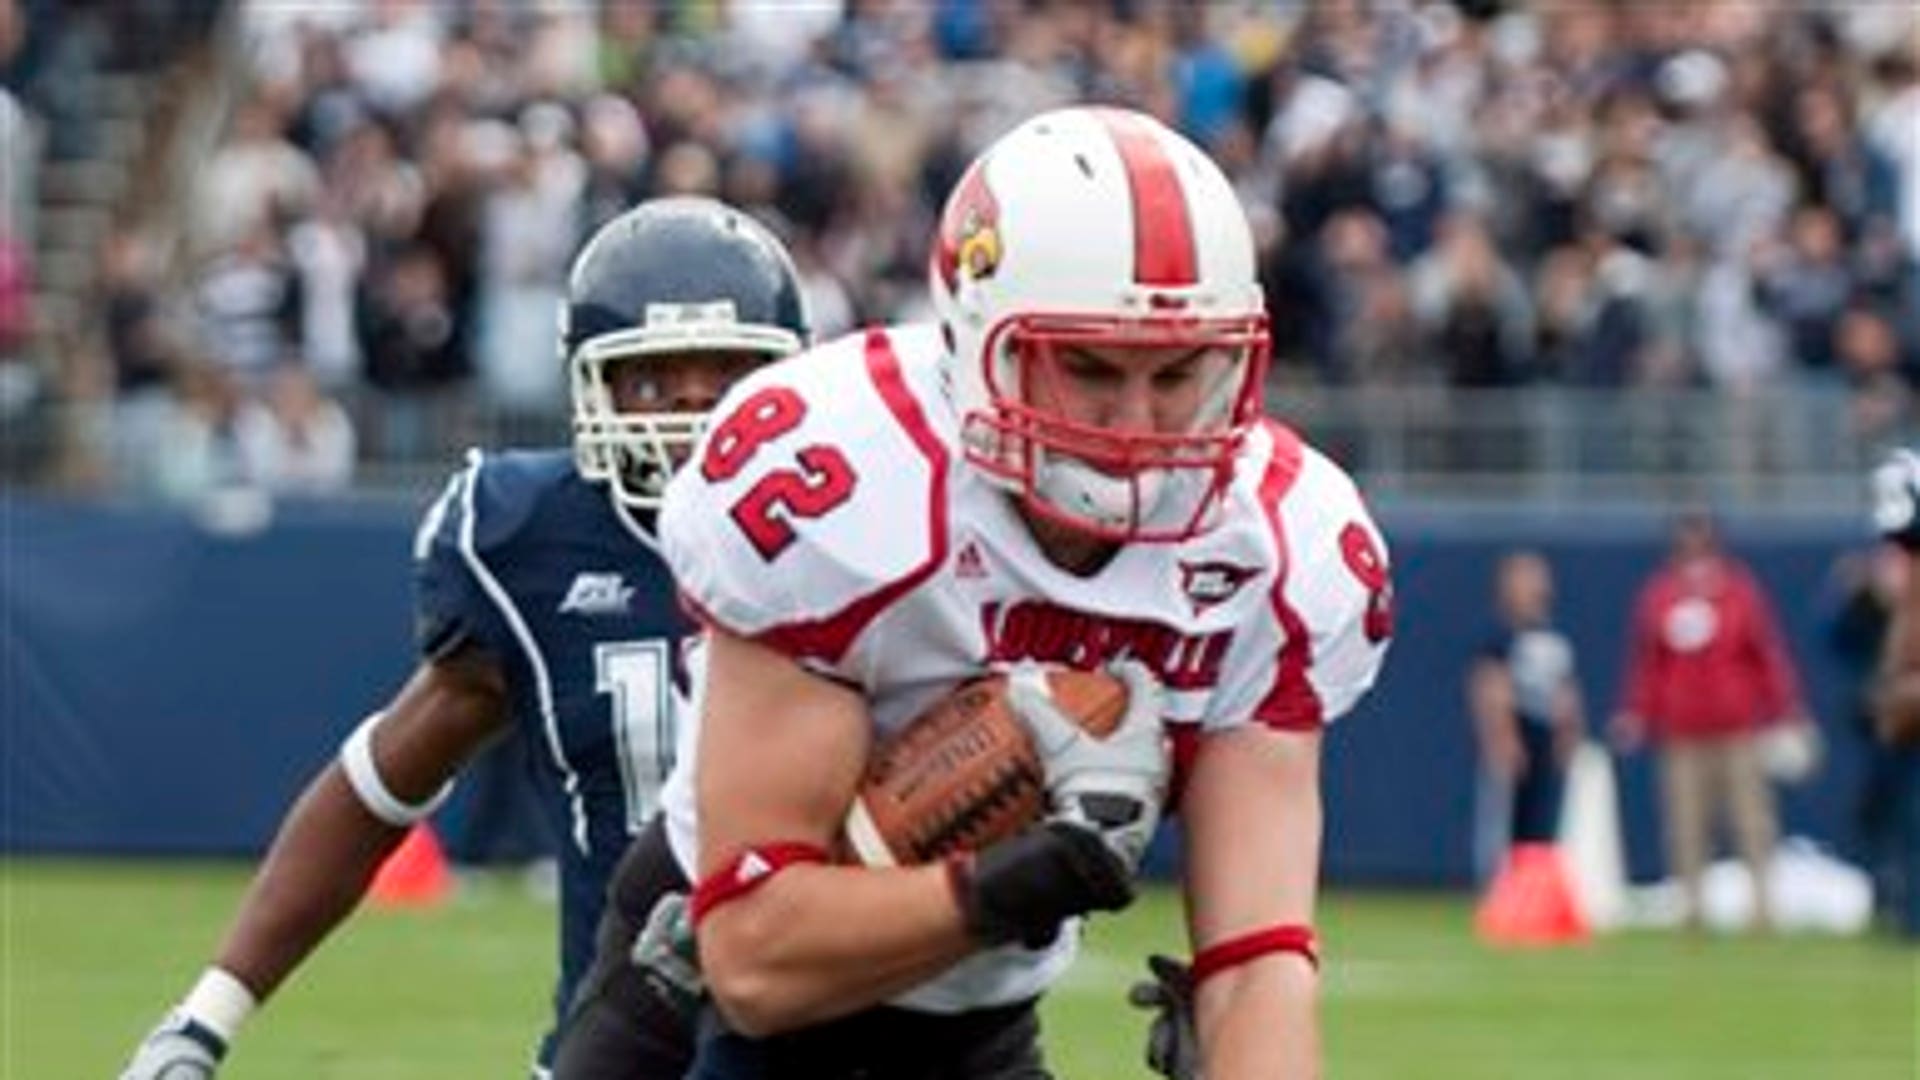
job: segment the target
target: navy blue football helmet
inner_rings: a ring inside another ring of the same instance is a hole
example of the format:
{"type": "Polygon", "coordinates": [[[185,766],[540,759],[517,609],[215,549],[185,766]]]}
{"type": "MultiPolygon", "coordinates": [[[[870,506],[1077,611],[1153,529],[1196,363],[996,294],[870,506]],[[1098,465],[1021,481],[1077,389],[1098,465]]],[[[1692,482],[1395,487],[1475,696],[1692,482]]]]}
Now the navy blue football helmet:
{"type": "Polygon", "coordinates": [[[667,478],[692,447],[705,421],[704,412],[618,410],[609,388],[608,371],[613,364],[661,356],[719,352],[761,354],[770,360],[796,352],[808,345],[810,333],[798,277],[787,250],[771,232],[743,212],[707,198],[675,197],[647,201],[606,223],[591,237],[573,261],[561,323],[561,350],[571,377],[576,464],[584,478],[607,482],[614,496],[629,507],[656,509],[667,478]]]}

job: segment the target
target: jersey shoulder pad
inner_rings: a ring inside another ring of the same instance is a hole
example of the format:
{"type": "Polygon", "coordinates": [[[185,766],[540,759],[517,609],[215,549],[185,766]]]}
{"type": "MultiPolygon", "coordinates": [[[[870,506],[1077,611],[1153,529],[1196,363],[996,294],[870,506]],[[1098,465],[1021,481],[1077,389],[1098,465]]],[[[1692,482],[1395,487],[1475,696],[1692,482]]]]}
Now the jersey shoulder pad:
{"type": "Polygon", "coordinates": [[[1257,503],[1271,531],[1282,569],[1274,584],[1273,602],[1284,646],[1254,713],[1267,724],[1287,728],[1317,726],[1345,714],[1374,681],[1393,631],[1393,589],[1386,544],[1353,480],[1343,469],[1277,422],[1267,422],[1256,437],[1254,456],[1260,476],[1257,503]]]}
{"type": "MultiPolygon", "coordinates": [[[[945,555],[945,498],[953,454],[950,413],[937,389],[937,358],[923,334],[874,331],[843,338],[758,371],[728,392],[693,457],[671,482],[660,520],[662,546],[682,591],[707,618],[739,634],[772,637],[832,620],[855,607],[877,604],[930,573],[945,555]]],[[[835,649],[816,640],[800,651],[823,655],[835,649]]]]}
{"type": "Polygon", "coordinates": [[[569,454],[557,451],[514,451],[491,454],[474,448],[467,453],[465,466],[451,478],[424,516],[416,534],[415,557],[423,560],[439,547],[462,548],[471,530],[473,547],[481,551],[503,545],[535,519],[541,504],[570,483],[579,482],[569,454]]]}
{"type": "Polygon", "coordinates": [[[561,452],[514,452],[490,454],[470,449],[465,467],[453,475],[423,516],[414,541],[416,640],[422,655],[441,656],[462,641],[489,638],[495,610],[482,584],[475,579],[473,561],[511,544],[528,529],[552,523],[539,509],[569,483],[579,482],[569,455],[561,452]]]}
{"type": "MultiPolygon", "coordinates": [[[[1262,512],[1282,527],[1290,549],[1313,549],[1355,523],[1378,537],[1378,530],[1354,479],[1341,467],[1282,423],[1270,420],[1263,424],[1256,438],[1255,470],[1256,498],[1262,512]]],[[[1297,559],[1303,552],[1296,550],[1290,553],[1297,559]]]]}
{"type": "Polygon", "coordinates": [[[581,481],[575,471],[571,454],[561,451],[511,451],[488,454],[475,451],[470,456],[474,476],[468,505],[473,518],[474,546],[481,551],[502,547],[526,530],[550,520],[542,512],[566,488],[581,481]]]}

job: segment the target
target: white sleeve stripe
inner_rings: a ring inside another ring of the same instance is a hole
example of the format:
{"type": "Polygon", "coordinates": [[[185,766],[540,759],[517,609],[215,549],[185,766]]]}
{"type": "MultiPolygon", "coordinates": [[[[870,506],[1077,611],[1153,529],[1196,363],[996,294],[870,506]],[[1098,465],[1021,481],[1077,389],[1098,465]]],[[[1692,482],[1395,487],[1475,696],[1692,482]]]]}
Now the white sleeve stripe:
{"type": "Polygon", "coordinates": [[[358,798],[377,819],[396,827],[409,827],[428,817],[440,807],[454,789],[450,780],[437,792],[422,803],[410,804],[393,794],[380,775],[372,754],[371,740],[373,730],[385,714],[376,711],[367,717],[343,742],[339,756],[346,778],[358,798]]]}
{"type": "Polygon", "coordinates": [[[478,451],[468,451],[466,466],[451,476],[418,525],[414,538],[413,554],[415,561],[423,561],[431,554],[432,543],[444,526],[446,517],[466,486],[470,483],[478,464],[478,451]]]}
{"type": "Polygon", "coordinates": [[[533,677],[549,753],[562,778],[573,824],[572,840],[577,850],[584,854],[590,853],[588,822],[578,775],[567,759],[560,736],[550,677],[544,657],[526,622],[509,594],[480,558],[475,540],[477,513],[474,498],[482,460],[476,451],[471,458],[474,479],[468,483],[464,492],[465,515],[460,536],[461,554],[479,584],[498,610],[526,656],[533,677]]]}

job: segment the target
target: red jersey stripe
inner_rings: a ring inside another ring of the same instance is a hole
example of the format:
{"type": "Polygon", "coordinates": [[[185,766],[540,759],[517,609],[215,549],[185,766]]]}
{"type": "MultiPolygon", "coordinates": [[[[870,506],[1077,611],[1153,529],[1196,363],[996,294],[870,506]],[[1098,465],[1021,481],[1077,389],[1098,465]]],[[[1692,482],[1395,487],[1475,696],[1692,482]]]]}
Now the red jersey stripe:
{"type": "Polygon", "coordinates": [[[1285,730],[1310,731],[1321,727],[1325,718],[1322,703],[1307,674],[1312,662],[1312,640],[1303,619],[1286,597],[1286,585],[1293,568],[1279,506],[1296,480],[1302,467],[1303,445],[1296,434],[1283,425],[1269,419],[1262,424],[1273,440],[1272,456],[1261,482],[1260,501],[1276,544],[1276,556],[1281,569],[1269,594],[1275,615],[1286,637],[1271,686],[1254,711],[1255,718],[1268,726],[1285,730]]]}

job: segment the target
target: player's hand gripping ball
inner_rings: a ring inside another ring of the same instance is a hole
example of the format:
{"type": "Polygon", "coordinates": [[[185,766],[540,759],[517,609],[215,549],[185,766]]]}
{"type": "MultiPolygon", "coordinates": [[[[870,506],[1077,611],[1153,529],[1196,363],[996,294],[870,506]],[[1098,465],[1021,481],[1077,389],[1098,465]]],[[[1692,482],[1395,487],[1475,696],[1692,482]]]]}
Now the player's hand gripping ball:
{"type": "MultiPolygon", "coordinates": [[[[844,829],[846,845],[853,859],[870,866],[910,865],[936,860],[959,850],[979,851],[1037,821],[1046,809],[1046,777],[1028,730],[1009,702],[1009,678],[997,673],[963,683],[875,746],[844,829]]],[[[1105,736],[1120,722],[1128,702],[1127,684],[1108,672],[1057,668],[1046,671],[1047,691],[1060,712],[1096,736],[1105,736]]]]}

